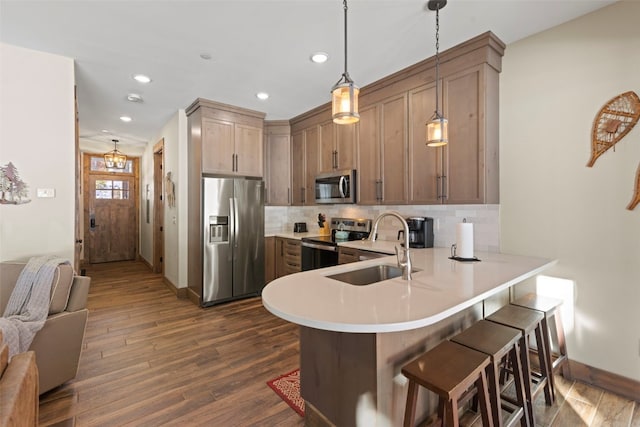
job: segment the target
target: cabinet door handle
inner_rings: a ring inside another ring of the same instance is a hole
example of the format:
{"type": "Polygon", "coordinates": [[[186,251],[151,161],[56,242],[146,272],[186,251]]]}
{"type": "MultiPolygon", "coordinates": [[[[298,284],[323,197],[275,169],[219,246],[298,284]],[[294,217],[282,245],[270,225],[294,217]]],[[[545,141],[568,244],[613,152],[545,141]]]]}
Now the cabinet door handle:
{"type": "Polygon", "coordinates": [[[301,200],[303,204],[304,204],[306,200],[305,199],[305,195],[306,191],[304,190],[306,190],[303,186],[301,189],[301,200]]]}
{"type": "Polygon", "coordinates": [[[442,177],[442,197],[443,201],[447,199],[447,186],[446,188],[447,182],[447,177],[448,176],[444,175],[442,177]]]}
{"type": "Polygon", "coordinates": [[[440,200],[441,198],[441,178],[442,178],[439,174],[437,177],[436,189],[437,195],[437,200],[440,200]]]}
{"type": "Polygon", "coordinates": [[[333,167],[334,169],[338,169],[338,152],[339,151],[335,150],[333,152],[333,167]]]}
{"type": "Polygon", "coordinates": [[[287,188],[287,203],[288,205],[291,204],[291,189],[289,188],[287,188]]]}

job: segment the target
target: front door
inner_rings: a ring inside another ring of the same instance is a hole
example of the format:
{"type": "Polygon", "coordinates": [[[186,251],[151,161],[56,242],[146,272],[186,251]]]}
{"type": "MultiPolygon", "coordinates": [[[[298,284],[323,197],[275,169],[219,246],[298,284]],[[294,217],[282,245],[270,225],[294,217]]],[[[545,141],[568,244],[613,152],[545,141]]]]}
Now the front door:
{"type": "Polygon", "coordinates": [[[107,173],[93,170],[89,172],[86,184],[86,194],[85,201],[87,205],[85,209],[87,227],[85,232],[88,254],[88,262],[97,263],[116,261],[131,260],[136,259],[137,237],[137,226],[136,179],[134,173],[107,173]]]}

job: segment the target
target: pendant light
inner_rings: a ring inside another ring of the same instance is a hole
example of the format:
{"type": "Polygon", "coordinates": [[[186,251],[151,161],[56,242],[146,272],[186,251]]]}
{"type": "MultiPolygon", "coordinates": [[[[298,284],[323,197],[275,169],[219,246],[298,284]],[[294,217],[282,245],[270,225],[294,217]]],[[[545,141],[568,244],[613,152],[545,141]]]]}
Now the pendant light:
{"type": "Polygon", "coordinates": [[[448,122],[439,109],[439,30],[439,10],[446,6],[447,0],[429,0],[428,5],[429,10],[436,10],[436,68],[435,86],[436,92],[436,108],[434,114],[430,120],[426,125],[426,132],[427,146],[432,147],[445,146],[448,142],[448,122]]]}
{"type": "Polygon", "coordinates": [[[340,80],[332,87],[332,114],[333,122],[337,124],[350,124],[358,122],[360,117],[358,111],[358,100],[359,88],[354,83],[349,76],[347,69],[347,0],[343,0],[344,8],[344,60],[345,68],[340,80]]]}
{"type": "Polygon", "coordinates": [[[120,140],[114,139],[111,141],[114,142],[114,150],[104,154],[105,167],[110,168],[124,169],[127,161],[127,157],[117,149],[117,144],[120,140]]]}

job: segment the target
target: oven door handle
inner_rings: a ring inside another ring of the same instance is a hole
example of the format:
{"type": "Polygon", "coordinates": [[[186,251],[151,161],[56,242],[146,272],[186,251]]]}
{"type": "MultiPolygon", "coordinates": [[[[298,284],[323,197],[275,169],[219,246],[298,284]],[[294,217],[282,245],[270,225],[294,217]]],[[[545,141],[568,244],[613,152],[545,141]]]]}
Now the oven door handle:
{"type": "Polygon", "coordinates": [[[317,244],[307,242],[303,242],[300,244],[304,247],[305,247],[322,250],[335,252],[338,250],[337,246],[332,246],[317,244]]]}

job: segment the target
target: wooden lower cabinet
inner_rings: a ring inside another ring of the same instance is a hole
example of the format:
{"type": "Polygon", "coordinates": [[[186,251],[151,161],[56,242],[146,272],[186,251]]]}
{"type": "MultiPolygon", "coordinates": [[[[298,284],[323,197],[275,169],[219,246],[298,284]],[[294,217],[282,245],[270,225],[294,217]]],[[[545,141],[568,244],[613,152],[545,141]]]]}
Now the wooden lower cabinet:
{"type": "Polygon", "coordinates": [[[265,238],[265,284],[268,283],[276,278],[276,238],[272,236],[265,238]]]}
{"type": "Polygon", "coordinates": [[[359,260],[360,251],[358,249],[343,247],[339,247],[338,254],[339,252],[338,259],[338,263],[343,264],[355,262],[358,262],[359,260]]]}
{"type": "Polygon", "coordinates": [[[277,237],[275,239],[275,255],[276,277],[281,277],[290,274],[296,273],[301,271],[301,244],[300,240],[277,237]]]}

